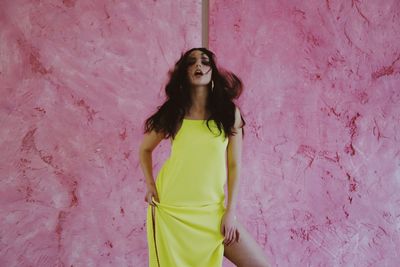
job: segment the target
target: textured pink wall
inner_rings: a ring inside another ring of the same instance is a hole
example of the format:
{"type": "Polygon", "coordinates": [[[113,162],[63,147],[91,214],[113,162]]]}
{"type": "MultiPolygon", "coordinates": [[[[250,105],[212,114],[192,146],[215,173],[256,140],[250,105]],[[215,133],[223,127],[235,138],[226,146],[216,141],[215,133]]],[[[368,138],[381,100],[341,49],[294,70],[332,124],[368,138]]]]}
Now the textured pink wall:
{"type": "MultiPolygon", "coordinates": [[[[137,151],[141,137],[143,120],[163,98],[162,84],[166,81],[168,71],[183,50],[201,45],[201,1],[194,1],[10,1],[0,2],[0,159],[0,266],[76,266],[124,266],[147,267],[147,251],[145,231],[145,210],[147,206],[143,200],[145,185],[138,162],[137,151]]],[[[160,161],[156,157],[155,162],[157,168],[160,161]]]]}
{"type": "Polygon", "coordinates": [[[294,1],[246,1],[210,0],[210,47],[219,57],[219,62],[235,72],[243,79],[246,89],[240,103],[248,124],[244,147],[242,178],[239,207],[241,219],[263,247],[274,266],[399,266],[400,230],[400,104],[400,2],[396,0],[380,1],[294,1]]]}
{"type": "MultiPolygon", "coordinates": [[[[264,248],[274,266],[395,266],[399,248],[400,188],[399,104],[400,98],[400,5],[398,1],[214,1],[210,0],[210,48],[218,55],[220,64],[236,72],[244,81],[246,90],[240,103],[247,122],[239,208],[241,220],[264,248]]],[[[0,1],[0,176],[0,266],[147,266],[147,251],[145,235],[145,205],[143,198],[145,186],[136,154],[141,135],[141,122],[162,99],[166,73],[182,50],[201,44],[201,1],[124,1],[0,1]]],[[[164,141],[154,155],[155,174],[168,153],[169,144],[164,141]]]]}

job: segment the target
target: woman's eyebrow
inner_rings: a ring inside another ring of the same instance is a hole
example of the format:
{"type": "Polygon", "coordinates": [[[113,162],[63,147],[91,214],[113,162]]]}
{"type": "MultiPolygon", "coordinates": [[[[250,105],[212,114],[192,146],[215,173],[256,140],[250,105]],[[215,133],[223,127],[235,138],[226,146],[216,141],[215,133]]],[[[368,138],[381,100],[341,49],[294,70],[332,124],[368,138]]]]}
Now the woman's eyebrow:
{"type": "MultiPolygon", "coordinates": [[[[209,60],[209,58],[204,56],[200,57],[203,59],[205,59],[209,60]]],[[[190,56],[192,57],[187,58],[190,59],[195,59],[197,58],[190,56]]]]}

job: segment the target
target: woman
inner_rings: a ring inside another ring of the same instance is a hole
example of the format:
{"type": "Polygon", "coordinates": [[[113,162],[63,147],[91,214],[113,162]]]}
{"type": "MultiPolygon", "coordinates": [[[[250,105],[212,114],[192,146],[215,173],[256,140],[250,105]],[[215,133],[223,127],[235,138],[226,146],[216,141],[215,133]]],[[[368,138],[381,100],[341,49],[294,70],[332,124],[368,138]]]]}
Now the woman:
{"type": "Polygon", "coordinates": [[[149,203],[147,211],[147,235],[150,267],[207,267],[222,266],[223,255],[238,266],[269,266],[261,248],[236,218],[236,211],[242,140],[244,134],[242,130],[245,124],[238,107],[234,104],[233,99],[238,98],[242,90],[242,83],[238,77],[232,73],[218,69],[214,53],[205,48],[193,48],[183,54],[176,64],[174,70],[170,72],[170,80],[166,87],[167,100],[155,113],[146,120],[144,127],[144,138],[141,144],[139,154],[141,167],[146,178],[147,191],[144,200],[149,203]],[[171,142],[171,154],[162,166],[155,183],[152,172],[152,152],[161,141],[168,138],[171,142]],[[228,196],[226,208],[224,188],[227,179],[228,183],[228,196]]]}

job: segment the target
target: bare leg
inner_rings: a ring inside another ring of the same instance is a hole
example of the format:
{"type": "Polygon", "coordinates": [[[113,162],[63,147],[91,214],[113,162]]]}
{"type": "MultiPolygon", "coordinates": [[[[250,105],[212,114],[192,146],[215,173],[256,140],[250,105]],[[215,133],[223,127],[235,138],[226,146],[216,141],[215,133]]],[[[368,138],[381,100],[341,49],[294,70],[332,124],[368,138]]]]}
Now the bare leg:
{"type": "Polygon", "coordinates": [[[238,242],[234,242],[229,245],[224,247],[224,256],[228,259],[234,264],[239,267],[270,267],[267,260],[266,256],[262,248],[258,245],[256,241],[238,220],[237,223],[237,228],[240,237],[238,242]]]}

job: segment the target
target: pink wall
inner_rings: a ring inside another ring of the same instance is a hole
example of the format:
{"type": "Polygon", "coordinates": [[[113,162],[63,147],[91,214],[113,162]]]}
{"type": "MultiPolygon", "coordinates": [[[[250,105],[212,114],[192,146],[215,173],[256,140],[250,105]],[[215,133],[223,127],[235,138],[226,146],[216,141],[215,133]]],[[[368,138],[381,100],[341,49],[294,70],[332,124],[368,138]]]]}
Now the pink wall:
{"type": "Polygon", "coordinates": [[[85,1],[0,1],[0,136],[0,181],[0,267],[57,266],[79,267],[100,266],[147,266],[147,252],[145,230],[145,209],[147,205],[143,200],[145,185],[138,162],[137,151],[142,132],[141,125],[143,120],[163,97],[162,84],[166,81],[168,71],[182,51],[201,44],[201,1],[85,1]]]}
{"type": "MultiPolygon", "coordinates": [[[[210,48],[217,54],[220,64],[238,74],[244,80],[245,92],[239,103],[247,122],[240,193],[239,217],[263,248],[274,266],[395,266],[400,239],[398,227],[400,211],[400,148],[399,144],[400,92],[400,3],[396,1],[240,1],[210,0],[210,48]]],[[[138,163],[137,151],[142,135],[142,122],[163,99],[167,72],[184,50],[201,44],[201,1],[69,1],[0,1],[0,156],[0,232],[0,266],[147,266],[147,250],[145,232],[144,178],[138,163]]],[[[154,155],[155,174],[169,152],[169,143],[164,141],[154,155]]]]}
{"type": "Polygon", "coordinates": [[[240,197],[240,218],[262,245],[274,266],[399,266],[400,230],[400,126],[400,2],[396,0],[380,1],[237,1],[219,0],[210,2],[210,48],[219,56],[221,64],[239,74],[246,86],[243,98],[240,103],[248,125],[244,148],[242,178],[240,197]]]}

